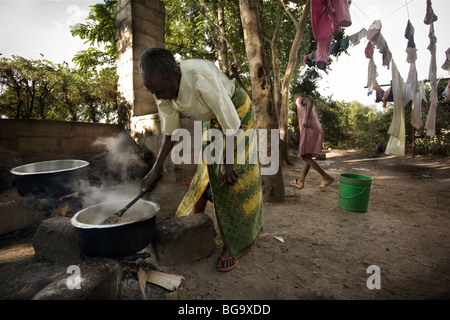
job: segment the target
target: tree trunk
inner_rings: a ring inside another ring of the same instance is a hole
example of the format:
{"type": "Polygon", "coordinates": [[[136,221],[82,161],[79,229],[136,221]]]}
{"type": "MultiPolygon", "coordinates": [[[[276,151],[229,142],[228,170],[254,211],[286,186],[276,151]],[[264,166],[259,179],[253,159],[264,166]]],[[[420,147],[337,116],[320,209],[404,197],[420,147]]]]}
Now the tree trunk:
{"type": "Polygon", "coordinates": [[[288,125],[289,101],[290,85],[293,73],[298,61],[298,53],[301,42],[303,38],[306,23],[310,13],[310,0],[307,0],[300,20],[297,20],[286,5],[283,0],[280,0],[285,10],[295,25],[296,29],[296,33],[290,51],[288,64],[281,85],[281,105],[279,121],[280,133],[280,158],[283,163],[289,163],[288,158],[288,143],[289,145],[288,125]]]}
{"type": "MultiPolygon", "coordinates": [[[[240,12],[243,30],[246,53],[248,61],[252,87],[252,99],[255,109],[257,126],[259,130],[267,129],[267,135],[268,139],[267,146],[267,153],[272,155],[279,152],[278,147],[278,140],[274,151],[271,147],[271,129],[278,129],[278,120],[273,98],[273,89],[270,79],[269,70],[266,57],[263,48],[261,26],[259,14],[258,0],[239,0],[240,12]]],[[[278,169],[276,174],[270,175],[262,175],[262,181],[263,197],[264,201],[273,202],[283,202],[285,199],[285,191],[281,166],[277,162],[278,169]]]]}
{"type": "Polygon", "coordinates": [[[278,55],[276,46],[283,21],[283,17],[284,16],[280,15],[280,19],[275,29],[273,34],[272,39],[265,38],[265,40],[269,42],[271,50],[272,56],[272,62],[273,78],[274,76],[273,83],[273,90],[275,110],[277,111],[277,115],[279,120],[279,112],[281,109],[281,89],[280,70],[278,60],[278,55]]]}

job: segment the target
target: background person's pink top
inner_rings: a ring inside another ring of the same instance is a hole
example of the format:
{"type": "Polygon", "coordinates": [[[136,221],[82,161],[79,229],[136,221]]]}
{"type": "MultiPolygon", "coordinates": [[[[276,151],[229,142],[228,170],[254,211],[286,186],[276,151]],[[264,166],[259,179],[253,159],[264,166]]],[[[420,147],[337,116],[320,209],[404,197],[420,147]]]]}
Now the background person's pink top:
{"type": "Polygon", "coordinates": [[[303,125],[306,119],[306,106],[301,104],[297,106],[297,112],[300,132],[299,151],[299,155],[302,156],[306,154],[310,154],[314,156],[318,155],[322,153],[323,141],[323,129],[319,121],[316,110],[316,108],[314,105],[311,112],[309,122],[308,120],[309,127],[304,127],[303,125]]]}

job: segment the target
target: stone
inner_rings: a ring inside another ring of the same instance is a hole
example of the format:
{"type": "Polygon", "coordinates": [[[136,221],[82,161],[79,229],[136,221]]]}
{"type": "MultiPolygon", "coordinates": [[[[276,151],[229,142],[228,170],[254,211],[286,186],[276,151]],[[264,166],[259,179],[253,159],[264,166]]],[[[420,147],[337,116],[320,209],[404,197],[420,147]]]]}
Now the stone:
{"type": "Polygon", "coordinates": [[[42,259],[57,263],[70,265],[78,263],[81,261],[82,257],[78,242],[76,230],[71,223],[69,217],[56,217],[43,220],[36,232],[32,240],[32,244],[35,251],[35,258],[42,259]]]}
{"type": "Polygon", "coordinates": [[[169,219],[162,221],[156,225],[156,234],[153,243],[155,254],[159,265],[164,266],[170,266],[190,263],[207,257],[212,253],[215,247],[215,239],[217,234],[215,230],[213,221],[210,217],[203,213],[198,213],[182,217],[169,219]]]}
{"type": "Polygon", "coordinates": [[[22,198],[17,192],[16,188],[11,188],[0,193],[0,235],[4,235],[31,227],[36,228],[43,219],[42,215],[38,212],[39,202],[33,199],[22,198]]]}
{"type": "Polygon", "coordinates": [[[68,267],[67,273],[63,274],[49,284],[36,294],[31,300],[118,300],[121,296],[121,291],[122,269],[118,261],[111,259],[101,259],[97,258],[90,260],[86,260],[78,265],[72,265],[68,267]]]}

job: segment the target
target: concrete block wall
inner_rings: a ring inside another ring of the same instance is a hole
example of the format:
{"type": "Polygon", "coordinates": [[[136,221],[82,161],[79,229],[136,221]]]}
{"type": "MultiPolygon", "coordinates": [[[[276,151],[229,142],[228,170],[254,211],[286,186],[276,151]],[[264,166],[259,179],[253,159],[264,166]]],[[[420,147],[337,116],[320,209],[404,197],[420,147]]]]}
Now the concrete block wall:
{"type": "Polygon", "coordinates": [[[116,9],[117,46],[118,56],[117,60],[119,77],[118,88],[123,100],[127,103],[130,109],[130,117],[137,117],[152,114],[157,114],[157,108],[152,96],[143,86],[140,79],[138,66],[140,57],[145,50],[150,47],[164,47],[164,32],[165,10],[163,2],[159,0],[119,0],[116,9]]]}
{"type": "Polygon", "coordinates": [[[113,137],[121,133],[122,129],[118,125],[93,123],[48,121],[38,120],[0,119],[0,164],[7,165],[13,167],[24,164],[42,161],[64,159],[79,159],[88,161],[100,153],[104,152],[104,147],[94,143],[98,138],[107,137],[113,137]]]}

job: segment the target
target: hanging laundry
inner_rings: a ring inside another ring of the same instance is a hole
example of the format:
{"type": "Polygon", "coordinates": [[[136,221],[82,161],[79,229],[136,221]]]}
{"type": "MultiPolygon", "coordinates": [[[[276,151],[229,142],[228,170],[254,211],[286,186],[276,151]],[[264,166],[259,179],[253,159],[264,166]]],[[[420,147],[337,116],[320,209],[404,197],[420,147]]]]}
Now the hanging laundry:
{"type": "Polygon", "coordinates": [[[407,47],[405,51],[406,51],[407,55],[407,57],[406,61],[409,63],[411,63],[417,60],[417,49],[415,48],[407,47]]]}
{"type": "Polygon", "coordinates": [[[410,68],[405,86],[408,86],[408,88],[405,87],[405,99],[404,104],[406,105],[412,99],[411,108],[411,117],[410,121],[411,125],[417,129],[421,128],[423,126],[421,110],[422,110],[422,104],[423,96],[421,96],[419,89],[419,85],[416,66],[417,54],[417,50],[415,46],[414,39],[414,28],[408,19],[407,26],[405,32],[405,37],[408,41],[406,50],[407,56],[407,62],[410,63],[410,68]],[[408,93],[411,96],[407,96],[408,93]]]}
{"type": "Polygon", "coordinates": [[[349,37],[349,41],[355,46],[359,44],[362,38],[365,38],[367,34],[367,30],[364,28],[363,27],[360,31],[350,36],[349,37]]]}
{"type": "Polygon", "coordinates": [[[432,23],[430,24],[429,35],[430,43],[427,48],[431,54],[431,59],[429,71],[429,79],[431,88],[430,99],[430,107],[427,118],[424,128],[427,129],[426,135],[430,136],[434,136],[435,134],[436,110],[437,104],[438,103],[437,90],[436,73],[437,75],[436,56],[436,44],[437,40],[434,31],[434,24],[432,23]]]}
{"type": "MultiPolygon", "coordinates": [[[[347,36],[342,39],[338,41],[331,43],[328,54],[328,56],[336,53],[340,50],[346,50],[349,46],[349,37],[347,36]]],[[[315,63],[317,60],[317,50],[314,50],[314,51],[308,54],[303,55],[303,64],[307,64],[308,60],[315,63]]],[[[326,49],[325,45],[322,49],[326,49]]]]}
{"type": "Polygon", "coordinates": [[[424,20],[424,22],[426,25],[430,25],[434,22],[438,20],[438,18],[434,13],[432,6],[431,0],[427,0],[426,13],[424,20]]]}
{"type": "Polygon", "coordinates": [[[450,80],[449,78],[448,84],[443,93],[444,96],[446,101],[450,101],[450,80]]]}
{"type": "Polygon", "coordinates": [[[305,54],[303,57],[303,63],[306,64],[308,60],[312,61],[316,61],[317,57],[317,52],[315,49],[314,51],[308,54],[305,54]]]}
{"type": "Polygon", "coordinates": [[[383,89],[382,88],[378,86],[376,89],[376,98],[375,102],[377,102],[377,103],[382,101],[384,96],[384,92],[385,93],[383,89]]]}
{"type": "Polygon", "coordinates": [[[370,25],[366,35],[368,40],[373,42],[377,41],[382,25],[380,20],[376,20],[370,25]]]}
{"type": "Polygon", "coordinates": [[[330,49],[328,53],[328,55],[331,55],[337,53],[340,49],[345,50],[348,48],[349,44],[349,37],[347,36],[340,40],[335,42],[331,43],[330,49]]]}
{"type": "Polygon", "coordinates": [[[368,44],[366,46],[365,50],[365,54],[366,58],[371,59],[373,58],[374,48],[375,48],[373,44],[371,43],[373,42],[368,42],[368,44]]]}
{"type": "Polygon", "coordinates": [[[388,133],[390,136],[385,152],[386,154],[398,156],[405,156],[405,139],[406,141],[405,132],[404,93],[403,92],[404,84],[403,80],[395,64],[394,60],[392,60],[392,83],[394,99],[394,109],[393,118],[389,128],[388,133]]]}
{"type": "Polygon", "coordinates": [[[414,28],[411,23],[410,20],[408,20],[407,25],[405,32],[405,38],[409,40],[408,41],[407,47],[411,48],[415,48],[416,46],[414,40],[414,28]]]}
{"type": "Polygon", "coordinates": [[[408,63],[411,63],[417,59],[417,51],[416,46],[414,40],[414,28],[410,20],[408,20],[406,29],[405,30],[405,37],[408,41],[406,51],[407,55],[407,59],[406,59],[408,63]]]}
{"type": "Polygon", "coordinates": [[[424,99],[424,93],[423,82],[421,82],[422,89],[420,86],[418,80],[416,64],[414,60],[410,65],[410,70],[408,74],[407,83],[410,88],[411,97],[412,101],[411,108],[412,112],[411,113],[411,119],[410,121],[411,125],[417,129],[421,128],[423,126],[422,117],[422,102],[424,99]]]}
{"type": "Polygon", "coordinates": [[[379,86],[378,85],[376,79],[378,77],[377,68],[372,57],[369,60],[368,71],[367,86],[368,90],[370,93],[375,89],[379,86]]]}
{"type": "Polygon", "coordinates": [[[426,100],[424,81],[420,81],[419,83],[418,81],[418,86],[415,94],[413,97],[412,107],[411,112],[411,125],[417,129],[423,127],[422,114],[422,101],[426,100]]]}
{"type": "Polygon", "coordinates": [[[389,91],[389,93],[386,99],[386,101],[390,102],[394,102],[393,91],[394,91],[392,85],[392,79],[391,81],[391,87],[389,91]]]}
{"type": "Polygon", "coordinates": [[[385,91],[382,99],[382,104],[384,109],[386,108],[388,100],[387,99],[391,91],[391,89],[389,89],[385,91]]]}
{"type": "Polygon", "coordinates": [[[382,55],[382,65],[387,67],[389,70],[390,63],[392,59],[392,55],[385,39],[381,33],[380,33],[378,37],[377,41],[374,42],[374,44],[382,55]]]}
{"type": "Polygon", "coordinates": [[[392,59],[392,55],[390,51],[386,41],[381,32],[382,25],[380,20],[375,20],[369,27],[367,34],[367,38],[373,45],[377,47],[379,51],[382,55],[382,65],[387,67],[389,70],[389,66],[392,59]]]}
{"type": "Polygon", "coordinates": [[[403,88],[403,102],[405,106],[412,100],[413,94],[411,88],[411,84],[406,82],[405,81],[403,88]]]}
{"type": "Polygon", "coordinates": [[[317,60],[316,64],[319,69],[324,70],[326,67],[326,63],[330,49],[331,42],[335,34],[339,31],[341,27],[347,27],[351,25],[351,20],[348,2],[347,0],[311,0],[311,23],[314,37],[318,43],[317,50],[317,60]]]}
{"type": "Polygon", "coordinates": [[[446,55],[446,59],[444,63],[441,67],[443,69],[450,72],[450,48],[448,48],[445,53],[446,55]]]}
{"type": "Polygon", "coordinates": [[[368,70],[367,86],[368,90],[368,96],[372,91],[378,87],[376,80],[378,76],[377,70],[373,57],[374,49],[374,45],[369,41],[365,49],[365,57],[369,59],[368,70]]]}

